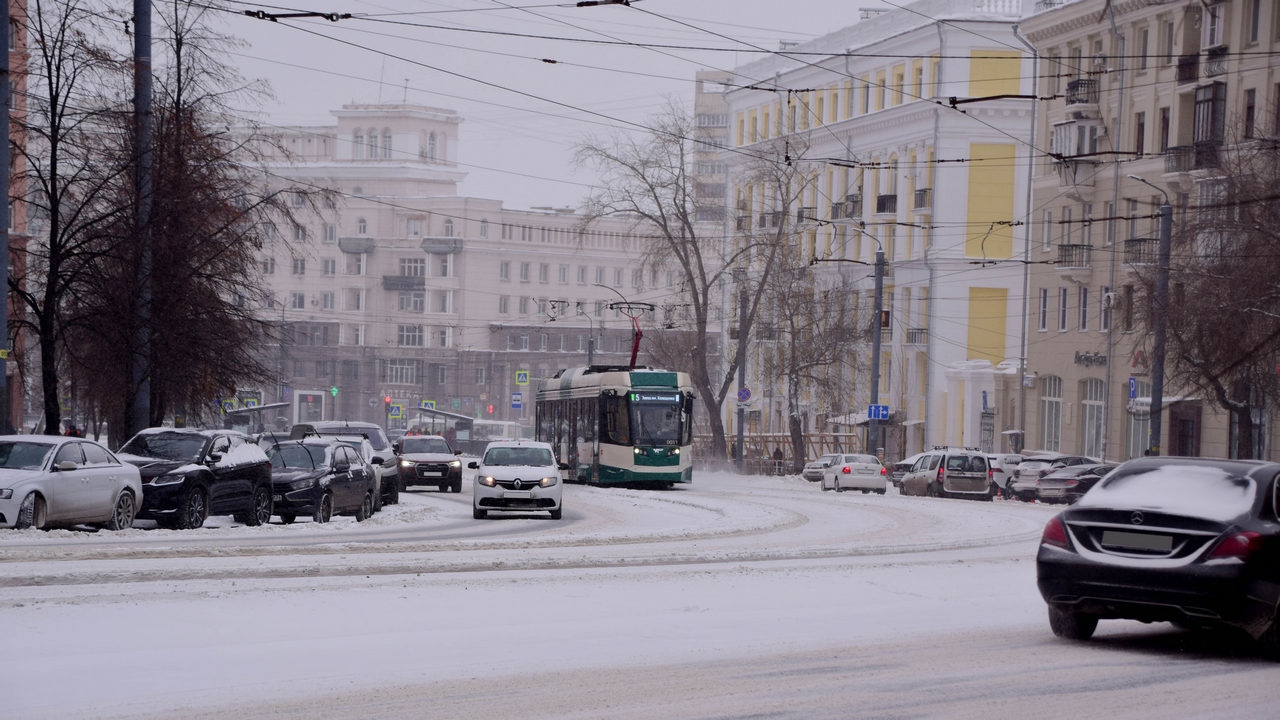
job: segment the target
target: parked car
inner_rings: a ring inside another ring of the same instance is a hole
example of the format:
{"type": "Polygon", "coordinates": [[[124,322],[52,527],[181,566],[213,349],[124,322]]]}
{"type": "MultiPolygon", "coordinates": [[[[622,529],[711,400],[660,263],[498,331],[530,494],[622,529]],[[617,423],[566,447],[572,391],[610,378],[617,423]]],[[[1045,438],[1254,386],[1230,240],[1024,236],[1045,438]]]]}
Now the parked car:
{"type": "Polygon", "coordinates": [[[38,435],[0,435],[0,527],[49,529],[53,527],[92,524],[112,530],[121,530],[131,527],[143,495],[141,475],[135,466],[123,462],[103,446],[92,440],[70,437],[38,435]]]}
{"type": "Polygon", "coordinates": [[[926,452],[912,467],[904,477],[902,483],[902,494],[938,497],[964,497],[990,501],[996,495],[997,487],[993,479],[987,455],[975,448],[938,447],[926,452]]]}
{"type": "Polygon", "coordinates": [[[876,456],[864,454],[841,454],[835,456],[823,471],[822,490],[833,490],[840,492],[847,490],[860,490],[865,494],[871,492],[885,494],[888,483],[888,472],[876,456]]]}
{"type": "Polygon", "coordinates": [[[1101,460],[1084,456],[1053,453],[1038,453],[1027,457],[1015,469],[1009,493],[1014,498],[1025,501],[1035,500],[1039,479],[1060,468],[1082,465],[1092,465],[1099,464],[1101,460]]]}
{"type": "Polygon", "coordinates": [[[1280,463],[1205,458],[1143,457],[1122,463],[1081,499],[1046,523],[1037,555],[1037,586],[1048,606],[1049,626],[1056,636],[1078,640],[1090,639],[1101,619],[1121,618],[1149,622],[1170,622],[1183,626],[1245,630],[1257,640],[1265,654],[1280,661],[1280,463]]]}
{"type": "Polygon", "coordinates": [[[119,458],[140,468],[144,492],[138,517],[155,520],[161,526],[182,529],[200,528],[209,515],[231,514],[239,522],[252,526],[267,523],[272,515],[272,493],[270,463],[265,453],[248,435],[232,430],[206,430],[171,428],[152,428],[141,431],[120,448],[119,458]]]}
{"type": "Polygon", "coordinates": [[[1054,470],[1037,481],[1035,488],[1035,500],[1047,503],[1074,503],[1117,465],[1111,463],[1101,463],[1102,464],[1068,466],[1054,470]]]}
{"type": "Polygon", "coordinates": [[[545,442],[525,440],[505,440],[489,442],[480,460],[469,462],[467,467],[478,470],[473,486],[473,518],[484,519],[490,511],[525,511],[548,510],[552,519],[561,519],[563,510],[561,472],[568,469],[567,463],[557,463],[551,445],[545,442]]]}
{"type": "Polygon", "coordinates": [[[907,457],[893,464],[890,470],[890,480],[894,486],[901,489],[902,479],[912,467],[925,453],[918,453],[907,457]]]}
{"type": "Polygon", "coordinates": [[[368,441],[369,447],[365,452],[365,459],[376,469],[378,490],[375,494],[375,511],[380,510],[383,504],[398,504],[400,489],[398,459],[384,429],[375,423],[355,421],[317,421],[297,424],[292,427],[290,438],[296,440],[307,436],[328,437],[362,438],[368,441]]]}
{"type": "Polygon", "coordinates": [[[992,473],[992,478],[999,489],[1002,496],[1009,497],[1009,484],[1012,480],[1014,471],[1024,459],[1020,454],[1004,453],[993,453],[988,455],[988,460],[992,473]]]}
{"type": "Polygon", "coordinates": [[[440,492],[460,493],[462,485],[462,462],[459,457],[461,450],[453,450],[446,438],[436,435],[416,435],[404,437],[393,445],[399,458],[399,474],[401,486],[405,488],[417,485],[435,485],[440,492]]]}
{"type": "Polygon", "coordinates": [[[831,454],[825,454],[814,460],[807,462],[804,466],[801,474],[804,479],[810,482],[820,482],[823,478],[824,469],[831,464],[838,455],[833,453],[831,454]]]}
{"type": "Polygon", "coordinates": [[[287,441],[274,446],[268,455],[271,460],[274,510],[284,524],[291,524],[298,516],[309,515],[317,523],[327,523],[334,514],[352,514],[359,523],[372,515],[375,490],[375,471],[352,445],[321,438],[313,438],[296,441],[287,441]]]}

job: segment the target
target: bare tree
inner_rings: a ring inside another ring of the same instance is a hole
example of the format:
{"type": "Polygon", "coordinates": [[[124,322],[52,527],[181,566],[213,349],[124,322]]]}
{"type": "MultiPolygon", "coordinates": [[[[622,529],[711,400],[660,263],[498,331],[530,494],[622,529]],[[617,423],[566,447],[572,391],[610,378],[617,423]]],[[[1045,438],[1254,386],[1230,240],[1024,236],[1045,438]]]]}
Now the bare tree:
{"type": "MultiPolygon", "coordinates": [[[[1273,139],[1245,138],[1221,149],[1218,178],[1202,183],[1199,206],[1188,209],[1184,222],[1176,222],[1170,271],[1171,287],[1170,308],[1154,308],[1154,312],[1165,312],[1167,324],[1167,378],[1169,386],[1201,391],[1232,416],[1233,455],[1243,458],[1258,457],[1263,448],[1254,430],[1262,409],[1280,402],[1280,385],[1276,371],[1280,350],[1280,285],[1275,274],[1280,262],[1280,145],[1273,139]]],[[[1154,267],[1144,278],[1150,292],[1154,267]]]]}
{"type": "MultiPolygon", "coordinates": [[[[648,265],[673,267],[681,274],[681,285],[691,312],[687,366],[674,368],[688,371],[704,405],[712,437],[712,454],[725,458],[727,447],[721,408],[734,383],[737,369],[745,361],[748,339],[759,310],[762,295],[786,235],[782,226],[769,233],[725,238],[719,230],[710,236],[701,235],[697,221],[699,204],[692,171],[694,120],[674,104],[650,120],[643,135],[617,135],[608,141],[592,140],[577,147],[577,162],[601,170],[603,187],[586,202],[587,221],[606,216],[626,216],[636,218],[636,232],[650,236],[645,259],[648,265]],[[740,300],[746,303],[737,317],[736,349],[723,365],[707,350],[716,308],[721,306],[721,290],[732,284],[736,270],[740,300]]],[[[781,212],[788,212],[787,183],[777,179],[790,173],[780,152],[775,160],[771,150],[764,153],[756,173],[772,164],[773,188],[783,188],[781,212]]],[[[714,207],[723,207],[719,198],[714,207]]]]}

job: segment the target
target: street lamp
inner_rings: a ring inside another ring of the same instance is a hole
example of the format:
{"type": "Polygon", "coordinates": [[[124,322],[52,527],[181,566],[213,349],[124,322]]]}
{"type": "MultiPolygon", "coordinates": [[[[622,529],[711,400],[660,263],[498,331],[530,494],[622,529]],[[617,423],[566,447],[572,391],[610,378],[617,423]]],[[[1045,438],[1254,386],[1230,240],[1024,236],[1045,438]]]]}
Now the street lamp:
{"type": "Polygon", "coordinates": [[[1161,450],[1163,390],[1165,367],[1167,319],[1166,310],[1168,304],[1172,210],[1168,194],[1165,190],[1142,177],[1130,173],[1129,178],[1144,184],[1158,191],[1163,196],[1163,202],[1159,208],[1159,233],[1155,289],[1152,364],[1151,376],[1152,384],[1150,410],[1149,442],[1147,454],[1160,456],[1161,450]]]}
{"type": "Polygon", "coordinates": [[[595,346],[595,336],[594,323],[592,317],[584,311],[583,302],[578,302],[576,306],[576,314],[587,318],[589,325],[589,333],[587,345],[588,361],[588,366],[593,365],[593,358],[595,346]]]}

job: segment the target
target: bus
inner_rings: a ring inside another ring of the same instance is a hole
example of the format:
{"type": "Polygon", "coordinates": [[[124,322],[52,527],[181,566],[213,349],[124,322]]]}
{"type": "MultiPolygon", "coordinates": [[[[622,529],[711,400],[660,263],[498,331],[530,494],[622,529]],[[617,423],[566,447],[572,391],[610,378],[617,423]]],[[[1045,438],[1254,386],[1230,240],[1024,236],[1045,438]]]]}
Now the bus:
{"type": "Polygon", "coordinates": [[[535,439],[551,443],[560,461],[569,464],[569,479],[595,485],[664,486],[692,482],[693,405],[695,394],[687,373],[640,367],[596,365],[562,370],[552,377],[540,379],[535,396],[535,439]]]}

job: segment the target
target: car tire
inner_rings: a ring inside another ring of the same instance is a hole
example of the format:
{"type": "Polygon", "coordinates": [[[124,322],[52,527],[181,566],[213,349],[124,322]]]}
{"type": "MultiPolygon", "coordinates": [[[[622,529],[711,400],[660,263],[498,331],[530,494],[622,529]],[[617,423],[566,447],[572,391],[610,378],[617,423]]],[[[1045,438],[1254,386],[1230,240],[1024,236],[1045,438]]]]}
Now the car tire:
{"type": "Polygon", "coordinates": [[[1049,606],[1048,611],[1050,627],[1055,636],[1073,640],[1087,640],[1091,638],[1098,624],[1098,617],[1075,611],[1062,609],[1054,606],[1049,606]]]}
{"type": "Polygon", "coordinates": [[[272,514],[272,499],[270,489],[264,486],[259,486],[253,493],[251,508],[247,511],[238,513],[234,516],[235,520],[247,526],[260,526],[268,523],[272,514]]]}
{"type": "Polygon", "coordinates": [[[333,498],[331,493],[325,492],[318,501],[314,510],[312,518],[315,523],[327,523],[332,519],[333,509],[333,498]]]}
{"type": "Polygon", "coordinates": [[[925,497],[937,497],[938,495],[935,482],[928,482],[925,486],[925,497]]]}
{"type": "Polygon", "coordinates": [[[462,488],[462,483],[461,479],[456,479],[450,487],[450,491],[453,493],[460,493],[462,488]]]}
{"type": "Polygon", "coordinates": [[[44,529],[47,517],[46,505],[44,499],[33,492],[27,495],[23,500],[19,508],[18,515],[14,527],[18,529],[34,528],[39,529],[44,529]]]}
{"type": "Polygon", "coordinates": [[[176,519],[176,528],[184,530],[201,528],[208,516],[208,496],[203,487],[196,486],[189,489],[183,496],[176,519]]]}
{"type": "Polygon", "coordinates": [[[886,495],[887,490],[885,489],[879,489],[875,491],[875,492],[880,495],[886,495]]]}
{"type": "Polygon", "coordinates": [[[473,506],[473,519],[485,519],[487,516],[487,511],[483,509],[473,506]]]}
{"type": "Polygon", "coordinates": [[[838,477],[834,481],[834,491],[838,493],[842,493],[845,489],[839,484],[838,477]]]}
{"type": "Polygon", "coordinates": [[[137,507],[133,493],[128,491],[122,491],[118,497],[110,519],[103,525],[107,529],[113,531],[125,530],[131,528],[136,514],[137,507]]]}
{"type": "Polygon", "coordinates": [[[362,522],[372,516],[372,505],[373,503],[371,494],[366,494],[363,499],[355,514],[355,518],[357,522],[362,522]]]}
{"type": "Polygon", "coordinates": [[[289,513],[283,513],[279,515],[280,519],[283,524],[292,524],[296,519],[296,515],[289,513]]]}
{"type": "Polygon", "coordinates": [[[398,504],[400,491],[399,481],[398,477],[392,480],[390,491],[386,493],[382,503],[384,505],[393,505],[398,504]]]}
{"type": "Polygon", "coordinates": [[[1274,661],[1280,661],[1280,611],[1278,609],[1269,626],[1257,640],[1259,652],[1264,658],[1274,661]]]}
{"type": "Polygon", "coordinates": [[[441,484],[437,486],[438,492],[443,493],[447,492],[450,487],[446,484],[441,484]]]}
{"type": "Polygon", "coordinates": [[[562,519],[563,511],[563,507],[561,506],[550,511],[550,518],[553,520],[558,520],[562,519]]]}

